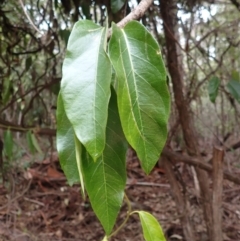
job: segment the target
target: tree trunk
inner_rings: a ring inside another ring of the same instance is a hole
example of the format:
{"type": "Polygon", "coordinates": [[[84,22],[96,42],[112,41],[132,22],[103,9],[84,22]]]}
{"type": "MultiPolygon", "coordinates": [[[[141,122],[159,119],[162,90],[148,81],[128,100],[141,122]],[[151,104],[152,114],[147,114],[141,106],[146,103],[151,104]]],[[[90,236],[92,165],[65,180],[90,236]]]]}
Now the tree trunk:
{"type": "MultiPolygon", "coordinates": [[[[177,0],[160,0],[160,9],[162,17],[165,36],[166,40],[167,56],[167,63],[173,86],[174,97],[176,106],[178,111],[180,123],[183,131],[184,141],[185,141],[188,153],[193,156],[198,156],[198,149],[196,137],[194,128],[192,122],[189,107],[183,93],[183,77],[181,74],[181,63],[179,63],[178,53],[177,48],[177,21],[177,0]]],[[[196,171],[203,200],[204,218],[205,216],[206,225],[209,238],[211,240],[212,219],[211,202],[211,197],[209,189],[207,172],[196,167],[196,171]]]]}

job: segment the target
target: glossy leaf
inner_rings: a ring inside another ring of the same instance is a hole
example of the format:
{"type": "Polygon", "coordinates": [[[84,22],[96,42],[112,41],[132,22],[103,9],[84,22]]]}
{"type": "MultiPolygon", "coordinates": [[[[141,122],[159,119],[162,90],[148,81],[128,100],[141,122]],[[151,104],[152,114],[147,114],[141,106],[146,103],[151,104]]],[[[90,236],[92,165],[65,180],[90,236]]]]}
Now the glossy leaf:
{"type": "Polygon", "coordinates": [[[124,138],[118,113],[116,97],[113,91],[111,98],[108,116],[106,136],[106,145],[102,155],[94,162],[87,152],[84,152],[83,163],[83,169],[85,185],[94,211],[102,224],[107,235],[110,234],[121,206],[124,194],[124,190],[126,182],[126,170],[125,163],[127,147],[127,143],[124,138]]]}
{"type": "Polygon", "coordinates": [[[14,145],[12,133],[10,129],[9,129],[5,131],[4,134],[4,142],[3,140],[4,146],[4,152],[8,159],[11,159],[13,155],[13,147],[14,145]]]}
{"type": "Polygon", "coordinates": [[[218,91],[220,83],[220,79],[217,77],[215,76],[211,78],[208,85],[208,91],[209,97],[211,101],[212,102],[214,103],[218,94],[218,91]]]}
{"type": "Polygon", "coordinates": [[[227,85],[227,87],[232,96],[240,103],[240,82],[235,80],[230,80],[227,85]]]}
{"type": "Polygon", "coordinates": [[[144,239],[147,241],[166,241],[164,234],[161,227],[155,217],[148,213],[144,211],[137,211],[137,212],[139,215],[143,231],[144,239]]]}
{"type": "Polygon", "coordinates": [[[167,124],[170,107],[170,99],[166,81],[166,72],[158,44],[151,35],[140,23],[134,21],[127,24],[123,30],[119,28],[113,23],[113,34],[110,43],[109,49],[110,57],[116,73],[117,79],[117,90],[119,111],[124,133],[129,143],[136,151],[145,172],[149,173],[156,163],[165,144],[167,136],[167,124]]]}
{"type": "Polygon", "coordinates": [[[57,108],[57,131],[56,140],[60,163],[63,170],[65,174],[69,184],[72,185],[80,181],[77,163],[76,158],[75,146],[74,135],[74,131],[72,127],[70,122],[67,117],[64,109],[62,97],[60,92],[58,97],[57,108]]]}
{"type": "Polygon", "coordinates": [[[111,8],[113,13],[115,13],[119,11],[124,5],[126,0],[111,0],[111,8]]]}
{"type": "Polygon", "coordinates": [[[84,200],[85,198],[85,187],[83,179],[82,161],[82,145],[78,139],[77,138],[75,134],[74,136],[75,143],[76,159],[77,165],[79,176],[80,182],[82,189],[81,189],[83,197],[84,200]]]}
{"type": "Polygon", "coordinates": [[[68,42],[67,51],[63,65],[63,76],[61,84],[61,92],[67,116],[73,127],[77,137],[81,143],[85,146],[87,150],[95,161],[101,154],[105,146],[105,137],[107,118],[107,111],[110,94],[111,72],[111,64],[105,51],[106,43],[106,29],[99,26],[88,20],[81,20],[75,24],[68,42]]]}

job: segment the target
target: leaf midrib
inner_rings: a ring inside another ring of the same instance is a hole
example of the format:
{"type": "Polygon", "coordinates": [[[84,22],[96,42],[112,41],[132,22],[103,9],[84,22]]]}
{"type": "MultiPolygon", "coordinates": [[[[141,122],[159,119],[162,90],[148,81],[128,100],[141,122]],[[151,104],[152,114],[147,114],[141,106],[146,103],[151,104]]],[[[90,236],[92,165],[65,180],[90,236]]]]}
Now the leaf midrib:
{"type": "MultiPolygon", "coordinates": [[[[134,80],[134,84],[136,93],[136,100],[138,108],[138,112],[140,120],[141,126],[141,130],[139,128],[137,124],[137,122],[134,113],[132,109],[132,101],[129,89],[129,87],[125,70],[125,68],[123,68],[124,70],[124,74],[126,78],[126,83],[128,91],[127,93],[128,93],[129,98],[131,105],[131,111],[134,118],[134,122],[136,123],[137,129],[139,133],[142,138],[144,147],[144,154],[147,161],[146,154],[147,153],[146,150],[145,139],[141,132],[142,131],[143,132],[142,118],[141,117],[140,108],[138,102],[138,89],[136,83],[134,67],[133,68],[132,60],[130,52],[130,48],[128,44],[128,39],[123,30],[121,30],[123,34],[124,39],[127,47],[127,52],[129,57],[132,70],[132,75],[134,80]]],[[[123,66],[124,66],[123,62],[122,53],[121,55],[121,61],[123,66]]],[[[119,39],[120,53],[121,51],[121,46],[120,41],[119,39]]]]}
{"type": "MultiPolygon", "coordinates": [[[[93,112],[94,119],[95,139],[94,146],[95,144],[94,149],[95,154],[96,156],[97,144],[97,138],[96,140],[97,134],[96,119],[97,119],[96,116],[96,111],[95,109],[97,108],[96,101],[97,83],[98,84],[97,80],[98,70],[99,61],[100,51],[102,39],[102,33],[104,32],[104,28],[101,28],[100,44],[97,46],[99,46],[98,49],[97,54],[98,52],[97,56],[97,60],[96,64],[97,63],[95,67],[95,84],[94,99],[94,104],[93,102],[94,109],[93,107],[94,114],[93,112]]],[[[95,161],[95,157],[93,157],[94,159],[95,161]]]]}

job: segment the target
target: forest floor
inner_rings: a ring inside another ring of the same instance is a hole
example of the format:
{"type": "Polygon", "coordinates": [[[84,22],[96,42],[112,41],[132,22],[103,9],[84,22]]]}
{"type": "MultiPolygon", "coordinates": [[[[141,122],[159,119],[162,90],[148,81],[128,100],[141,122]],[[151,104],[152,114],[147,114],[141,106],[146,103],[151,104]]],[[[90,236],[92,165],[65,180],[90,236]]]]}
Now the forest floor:
{"type": "MultiPolygon", "coordinates": [[[[7,176],[8,183],[0,184],[0,241],[98,241],[102,240],[104,233],[100,224],[92,210],[88,200],[82,200],[79,185],[69,187],[58,163],[57,155],[53,155],[51,159],[49,158],[42,161],[36,161],[26,170],[20,168],[18,172],[14,168],[14,172],[8,171],[7,176]]],[[[126,193],[131,203],[133,210],[143,210],[148,211],[156,217],[160,223],[169,241],[184,241],[182,229],[176,206],[172,196],[172,192],[164,171],[161,167],[156,166],[150,175],[146,176],[141,169],[137,158],[133,157],[127,162],[128,175],[126,193]]],[[[223,224],[224,240],[233,241],[240,240],[240,187],[230,182],[224,180],[223,213],[223,224]]],[[[201,208],[201,201],[197,197],[192,178],[190,173],[192,169],[180,163],[177,168],[177,172],[181,173],[184,182],[187,183],[186,194],[189,201],[189,216],[193,223],[197,236],[197,240],[202,241],[206,240],[206,228],[204,224],[201,208]]],[[[115,236],[111,238],[111,241],[144,241],[138,217],[137,215],[133,215],[129,219],[127,223],[121,231],[115,236]]],[[[126,216],[127,206],[124,202],[116,224],[115,228],[121,224],[126,216]]],[[[240,170],[238,167],[235,173],[240,174],[240,170]]]]}

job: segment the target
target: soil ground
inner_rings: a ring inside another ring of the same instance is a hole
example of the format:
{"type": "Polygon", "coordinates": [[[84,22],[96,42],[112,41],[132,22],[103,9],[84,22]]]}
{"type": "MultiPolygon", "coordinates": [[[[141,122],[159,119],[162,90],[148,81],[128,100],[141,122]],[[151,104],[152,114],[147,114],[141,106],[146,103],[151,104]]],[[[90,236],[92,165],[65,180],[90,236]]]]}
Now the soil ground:
{"type": "MultiPolygon", "coordinates": [[[[78,184],[70,188],[67,183],[59,165],[57,158],[55,157],[43,161],[35,162],[26,170],[21,169],[7,172],[7,182],[0,184],[0,241],[98,241],[102,240],[104,233],[100,224],[92,210],[88,200],[82,200],[78,184]]],[[[156,217],[160,223],[169,241],[173,241],[184,240],[182,229],[175,203],[172,197],[171,189],[163,169],[157,166],[148,177],[145,175],[140,168],[137,158],[133,157],[127,162],[128,176],[126,189],[126,193],[131,203],[133,210],[143,210],[148,211],[156,217]]],[[[240,187],[225,180],[224,182],[223,213],[223,222],[224,240],[233,241],[240,240],[240,187]]],[[[206,240],[206,228],[204,224],[201,208],[201,201],[197,197],[190,173],[191,169],[180,164],[177,168],[187,186],[186,192],[189,202],[189,214],[197,234],[197,239],[200,241],[206,240]]],[[[121,231],[115,236],[111,238],[111,241],[144,241],[138,217],[137,215],[132,215],[121,231]]],[[[124,202],[122,208],[117,220],[116,227],[122,223],[126,215],[127,210],[127,206],[124,202]]]]}

